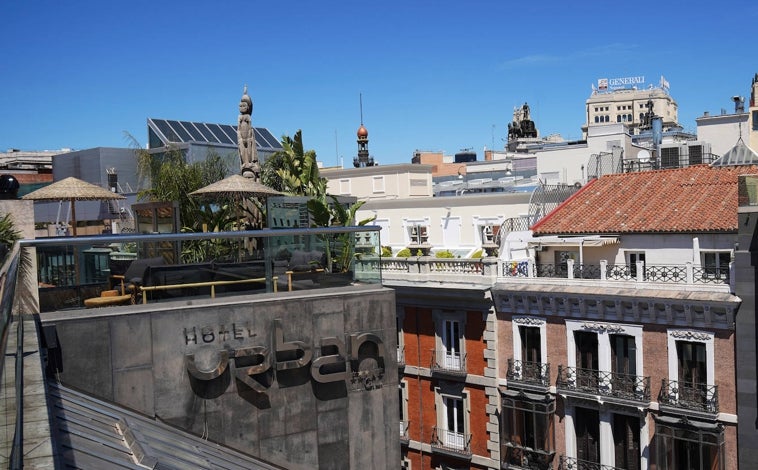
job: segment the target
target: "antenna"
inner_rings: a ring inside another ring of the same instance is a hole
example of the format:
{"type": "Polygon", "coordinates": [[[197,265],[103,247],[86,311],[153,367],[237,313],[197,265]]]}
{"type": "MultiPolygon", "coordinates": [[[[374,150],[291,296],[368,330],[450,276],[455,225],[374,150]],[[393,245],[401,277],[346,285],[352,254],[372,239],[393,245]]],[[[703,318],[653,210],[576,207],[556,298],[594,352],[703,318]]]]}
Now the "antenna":
{"type": "Polygon", "coordinates": [[[338,142],[337,129],[335,129],[335,156],[337,160],[337,163],[339,163],[339,159],[338,142]]]}
{"type": "Polygon", "coordinates": [[[363,125],[363,121],[362,104],[362,93],[359,93],[360,112],[360,119],[361,125],[363,125]]]}

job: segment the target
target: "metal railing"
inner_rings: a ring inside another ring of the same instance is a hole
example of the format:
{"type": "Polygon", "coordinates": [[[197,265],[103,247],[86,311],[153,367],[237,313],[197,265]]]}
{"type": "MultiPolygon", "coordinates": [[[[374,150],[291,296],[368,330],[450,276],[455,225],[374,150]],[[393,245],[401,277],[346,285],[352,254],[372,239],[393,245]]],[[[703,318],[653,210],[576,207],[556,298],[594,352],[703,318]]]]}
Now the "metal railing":
{"type": "Polygon", "coordinates": [[[650,402],[650,377],[645,377],[621,373],[571,367],[565,367],[559,364],[557,385],[558,389],[568,390],[591,395],[598,395],[636,402],[650,402]]]}
{"type": "Polygon", "coordinates": [[[0,382],[3,386],[3,395],[0,406],[5,417],[4,428],[13,431],[12,437],[6,434],[6,439],[1,444],[10,450],[10,455],[6,454],[0,461],[9,468],[22,468],[23,452],[23,367],[24,353],[23,348],[24,340],[23,320],[18,318],[14,324],[13,315],[13,307],[16,287],[22,262],[22,257],[19,245],[15,244],[11,250],[7,253],[0,271],[0,346],[5,358],[14,358],[13,362],[14,366],[13,370],[6,370],[4,366],[9,362],[4,359],[0,362],[0,382]],[[15,374],[15,380],[6,380],[7,374],[15,374]],[[10,335],[15,335],[15,341],[8,341],[10,335]],[[15,331],[12,326],[16,327],[15,331]]]}
{"type": "Polygon", "coordinates": [[[604,465],[596,462],[588,461],[562,455],[559,462],[559,470],[625,470],[622,468],[608,465],[604,465]]]}
{"type": "MultiPolygon", "coordinates": [[[[199,295],[211,296],[228,293],[260,293],[333,287],[359,283],[381,283],[381,266],[370,272],[358,269],[357,261],[367,251],[379,253],[379,237],[361,237],[376,240],[376,247],[350,246],[350,236],[379,231],[379,227],[338,227],[299,229],[274,229],[243,231],[198,233],[132,234],[45,238],[21,241],[20,246],[37,248],[38,258],[45,257],[38,274],[41,311],[83,308],[86,300],[100,297],[103,291],[117,289],[111,267],[115,267],[115,260],[128,256],[127,267],[140,260],[144,263],[154,260],[161,261],[149,265],[144,272],[147,277],[140,283],[132,286],[138,293],[133,300],[139,303],[156,300],[169,300],[199,295]],[[94,260],[86,258],[95,251],[103,256],[94,260]]],[[[94,306],[116,305],[105,302],[89,302],[94,306]]]]}
{"type": "Polygon", "coordinates": [[[526,448],[508,443],[504,443],[503,468],[510,468],[513,466],[523,469],[538,470],[547,470],[552,469],[552,463],[555,456],[555,452],[548,452],[538,449],[526,448]]]}
{"type": "Polygon", "coordinates": [[[549,387],[550,373],[550,364],[510,359],[508,359],[508,366],[506,378],[510,382],[515,382],[544,387],[549,387]]]}
{"type": "Polygon", "coordinates": [[[459,352],[453,352],[442,350],[432,350],[431,356],[432,358],[430,368],[432,372],[444,373],[454,375],[461,375],[465,376],[467,374],[466,363],[466,354],[462,354],[459,352]]]}
{"type": "Polygon", "coordinates": [[[549,278],[639,282],[660,283],[729,285],[731,280],[729,267],[709,267],[697,266],[690,262],[680,265],[648,265],[644,263],[615,265],[602,260],[599,265],[585,264],[578,264],[570,260],[564,264],[536,263],[531,259],[503,261],[498,274],[503,277],[510,278],[549,278]]]}
{"type": "Polygon", "coordinates": [[[718,385],[697,384],[687,383],[679,381],[668,381],[663,378],[659,400],[662,404],[682,409],[711,414],[717,414],[719,411],[718,385]]]}
{"type": "Polygon", "coordinates": [[[472,435],[467,433],[463,433],[442,428],[434,427],[430,444],[433,450],[442,451],[446,453],[450,453],[464,457],[471,457],[470,443],[472,435]]]}

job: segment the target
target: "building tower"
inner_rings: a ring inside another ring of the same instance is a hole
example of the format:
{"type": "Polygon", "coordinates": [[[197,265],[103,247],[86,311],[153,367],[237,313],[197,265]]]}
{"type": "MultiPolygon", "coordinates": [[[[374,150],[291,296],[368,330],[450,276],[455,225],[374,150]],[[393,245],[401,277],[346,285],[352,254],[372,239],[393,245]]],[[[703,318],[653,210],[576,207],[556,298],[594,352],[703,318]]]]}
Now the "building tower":
{"type": "Polygon", "coordinates": [[[368,130],[363,126],[362,105],[362,95],[360,100],[361,120],[361,124],[357,132],[358,154],[354,159],[353,163],[355,168],[374,166],[374,161],[373,157],[369,156],[368,145],[368,130]]]}

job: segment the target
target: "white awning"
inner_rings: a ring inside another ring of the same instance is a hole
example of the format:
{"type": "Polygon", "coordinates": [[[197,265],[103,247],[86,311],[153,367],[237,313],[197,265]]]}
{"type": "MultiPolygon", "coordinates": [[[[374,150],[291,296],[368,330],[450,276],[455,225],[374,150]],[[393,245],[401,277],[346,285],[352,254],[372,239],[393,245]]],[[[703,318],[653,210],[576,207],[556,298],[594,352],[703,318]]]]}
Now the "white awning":
{"type": "Polygon", "coordinates": [[[595,247],[610,245],[614,245],[619,243],[619,237],[601,236],[567,237],[548,236],[543,237],[535,237],[528,242],[529,246],[563,246],[568,247],[572,246],[595,247]]]}

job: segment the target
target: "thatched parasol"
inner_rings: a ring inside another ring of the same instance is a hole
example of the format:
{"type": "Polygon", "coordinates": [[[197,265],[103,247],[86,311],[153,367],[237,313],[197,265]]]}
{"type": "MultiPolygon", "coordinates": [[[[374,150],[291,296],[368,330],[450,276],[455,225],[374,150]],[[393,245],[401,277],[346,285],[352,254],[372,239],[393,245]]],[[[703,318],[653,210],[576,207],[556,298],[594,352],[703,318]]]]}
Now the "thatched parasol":
{"type": "Polygon", "coordinates": [[[253,180],[253,178],[244,177],[238,174],[229,177],[192,192],[189,194],[195,196],[220,197],[240,198],[249,197],[265,197],[282,195],[284,194],[260,183],[253,180]]]}
{"type": "Polygon", "coordinates": [[[96,185],[81,180],[73,177],[69,177],[27,194],[21,199],[39,201],[69,201],[71,209],[71,216],[72,234],[76,237],[76,224],[75,201],[88,200],[111,200],[126,199],[123,195],[115,193],[96,185]]]}

